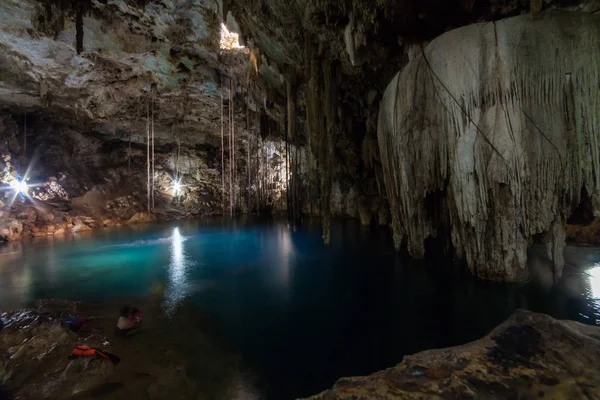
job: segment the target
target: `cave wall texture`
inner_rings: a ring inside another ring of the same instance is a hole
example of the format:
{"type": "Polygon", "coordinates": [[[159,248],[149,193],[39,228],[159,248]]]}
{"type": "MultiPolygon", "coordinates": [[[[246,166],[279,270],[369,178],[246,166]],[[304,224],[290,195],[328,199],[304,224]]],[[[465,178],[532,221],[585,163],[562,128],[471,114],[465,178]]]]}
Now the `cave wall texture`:
{"type": "MultiPolygon", "coordinates": [[[[363,224],[392,225],[397,246],[405,242],[413,256],[423,256],[427,237],[436,237],[450,251],[465,259],[474,273],[483,278],[515,280],[524,278],[525,250],[534,238],[543,236],[560,275],[564,223],[578,202],[580,188],[595,194],[595,140],[588,107],[595,107],[593,56],[581,54],[594,43],[598,0],[429,0],[425,1],[357,0],[103,0],[75,1],[5,0],[0,3],[0,113],[5,124],[0,127],[0,149],[6,165],[2,180],[6,184],[35,160],[35,178],[44,186],[54,181],[66,194],[59,211],[44,192],[35,199],[50,207],[53,221],[80,216],[79,221],[97,225],[110,218],[124,224],[145,208],[147,126],[155,127],[157,201],[153,217],[171,218],[254,211],[289,212],[294,224],[304,215],[322,216],[324,242],[329,242],[331,219],[339,215],[359,218],[363,224]],[[219,48],[220,22],[240,34],[242,49],[219,48]],[[517,17],[519,37],[509,35],[498,42],[509,17],[517,17]],[[169,184],[177,176],[184,180],[183,196],[174,201],[169,184]],[[457,36],[456,28],[469,30],[473,36],[457,36]],[[558,16],[557,10],[575,12],[571,17],[558,16]],[[572,104],[563,99],[572,85],[572,104]],[[511,40],[522,44],[521,50],[508,47],[511,40]],[[574,62],[571,68],[560,62],[566,56],[574,62]],[[113,204],[126,204],[116,216],[113,204]],[[497,21],[487,25],[468,25],[486,21],[497,21]],[[570,85],[564,78],[571,71],[570,85]],[[226,150],[232,138],[233,151],[226,150]]],[[[22,211],[5,199],[2,211],[9,239],[22,211]]]]}
{"type": "MultiPolygon", "coordinates": [[[[308,157],[308,199],[320,206],[325,242],[329,237],[333,188],[338,182],[351,187],[358,200],[358,213],[363,224],[391,218],[397,248],[405,244],[413,256],[424,257],[427,239],[435,238],[444,249],[465,260],[473,273],[485,279],[517,281],[527,278],[526,251],[535,239],[545,242],[558,278],[563,270],[564,223],[579,203],[582,190],[595,194],[598,148],[594,133],[597,103],[597,16],[600,5],[597,1],[436,1],[414,2],[369,1],[298,1],[290,2],[229,0],[223,8],[233,14],[245,40],[262,61],[277,69],[297,96],[294,113],[302,116],[308,157]],[[484,21],[495,21],[489,24],[453,29],[484,21]],[[419,56],[424,47],[428,57],[419,56]],[[428,68],[429,57],[434,68],[428,68]]],[[[279,98],[286,97],[285,89],[279,88],[279,98]]]]}
{"type": "Polygon", "coordinates": [[[491,23],[475,24],[445,33],[423,48],[392,81],[385,92],[379,115],[379,142],[384,166],[386,187],[391,206],[396,244],[407,238],[410,253],[423,257],[425,238],[438,235],[440,226],[450,226],[452,243],[459,254],[465,258],[472,272],[484,278],[516,280],[526,274],[527,248],[535,235],[545,234],[549,255],[559,276],[563,266],[564,226],[567,218],[579,203],[582,186],[590,195],[597,211],[598,205],[600,148],[598,144],[600,109],[599,73],[600,17],[582,13],[549,11],[534,19],[528,14],[491,23]],[[426,202],[437,194],[433,208],[426,202]]]}

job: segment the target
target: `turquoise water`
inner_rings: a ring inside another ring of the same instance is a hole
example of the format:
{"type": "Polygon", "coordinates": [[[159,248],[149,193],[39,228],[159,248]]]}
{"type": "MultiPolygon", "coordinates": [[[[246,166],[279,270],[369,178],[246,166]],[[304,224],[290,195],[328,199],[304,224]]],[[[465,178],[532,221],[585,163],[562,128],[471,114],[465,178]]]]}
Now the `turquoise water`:
{"type": "Polygon", "coordinates": [[[566,257],[569,264],[559,285],[553,286],[550,270],[540,248],[531,251],[532,281],[521,285],[507,285],[477,281],[444,259],[415,261],[393,251],[388,231],[361,228],[355,221],[337,222],[332,229],[332,243],[328,248],[322,244],[318,221],[310,222],[294,233],[283,221],[233,221],[213,220],[96,231],[60,238],[45,238],[7,244],[0,248],[0,308],[6,310],[27,306],[37,299],[54,298],[90,301],[146,296],[159,281],[165,288],[163,311],[168,316],[181,305],[191,303],[214,314],[227,342],[252,372],[255,397],[267,399],[290,399],[314,394],[331,386],[339,377],[372,373],[400,362],[405,354],[468,342],[486,334],[519,307],[592,324],[600,323],[600,251],[592,248],[568,248],[566,257]]]}

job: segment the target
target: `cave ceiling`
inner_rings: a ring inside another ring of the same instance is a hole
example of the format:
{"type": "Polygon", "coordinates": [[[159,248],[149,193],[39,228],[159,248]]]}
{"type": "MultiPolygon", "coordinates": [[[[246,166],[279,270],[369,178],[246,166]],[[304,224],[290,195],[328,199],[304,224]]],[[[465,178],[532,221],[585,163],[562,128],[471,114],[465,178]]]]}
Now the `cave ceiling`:
{"type": "MultiPolygon", "coordinates": [[[[0,107],[15,114],[23,113],[76,126],[117,138],[144,141],[147,111],[154,97],[157,138],[170,139],[175,132],[188,142],[219,142],[221,96],[228,97],[229,77],[233,78],[238,95],[247,102],[252,111],[261,110],[282,125],[285,118],[285,81],[290,81],[297,89],[298,105],[302,108],[307,42],[314,43],[321,57],[336,60],[341,66],[342,76],[339,80],[341,101],[360,119],[365,119],[363,108],[376,104],[383,90],[395,72],[407,62],[407,49],[410,44],[426,41],[451,28],[478,21],[496,19],[529,11],[529,1],[505,0],[400,1],[372,0],[291,0],[145,0],[89,0],[82,2],[63,0],[3,0],[0,4],[0,107]],[[247,50],[224,51],[219,48],[219,33],[223,19],[231,29],[238,30],[247,50]],[[77,8],[83,4],[83,52],[77,53],[77,8]],[[350,58],[344,34],[354,41],[355,54],[350,58]]],[[[544,1],[543,7],[600,8],[599,1],[562,1],[544,1]]]]}

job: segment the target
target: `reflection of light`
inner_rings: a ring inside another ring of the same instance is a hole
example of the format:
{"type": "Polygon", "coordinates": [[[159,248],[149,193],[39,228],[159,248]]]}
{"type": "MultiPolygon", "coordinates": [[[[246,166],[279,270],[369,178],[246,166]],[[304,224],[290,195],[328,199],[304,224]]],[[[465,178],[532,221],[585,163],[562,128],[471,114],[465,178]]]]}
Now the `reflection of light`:
{"type": "Polygon", "coordinates": [[[596,263],[595,266],[584,272],[587,276],[587,282],[589,286],[589,290],[587,291],[586,296],[589,301],[589,305],[592,309],[593,315],[585,315],[581,313],[579,314],[587,319],[594,318],[596,324],[600,326],[600,264],[596,263]]]}
{"type": "Polygon", "coordinates": [[[175,227],[173,230],[171,237],[171,255],[169,267],[169,283],[165,305],[165,310],[167,314],[171,314],[174,312],[177,305],[186,295],[186,277],[185,273],[186,268],[189,263],[186,258],[183,246],[183,243],[185,239],[181,234],[179,228],[175,227]]]}
{"type": "Polygon", "coordinates": [[[278,244],[279,256],[279,272],[278,277],[280,286],[286,297],[289,295],[289,286],[291,277],[292,261],[294,254],[294,249],[291,232],[289,229],[282,229],[282,234],[281,239],[278,244]]]}
{"type": "Polygon", "coordinates": [[[175,283],[181,280],[181,276],[183,271],[184,265],[183,244],[183,240],[178,227],[173,229],[172,239],[172,243],[171,247],[172,251],[170,269],[172,274],[172,278],[175,283]]]}
{"type": "Polygon", "coordinates": [[[22,180],[14,179],[16,180],[11,181],[10,184],[11,188],[18,193],[26,194],[28,189],[28,186],[26,182],[22,180]]]}
{"type": "Polygon", "coordinates": [[[600,266],[596,266],[587,271],[588,277],[589,282],[591,291],[591,296],[595,299],[600,299],[600,266]]]}

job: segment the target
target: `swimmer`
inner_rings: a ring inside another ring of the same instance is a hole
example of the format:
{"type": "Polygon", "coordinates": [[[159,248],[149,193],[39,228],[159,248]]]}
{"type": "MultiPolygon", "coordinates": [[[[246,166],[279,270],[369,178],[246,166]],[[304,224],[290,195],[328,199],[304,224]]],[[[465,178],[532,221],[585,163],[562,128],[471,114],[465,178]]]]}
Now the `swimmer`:
{"type": "Polygon", "coordinates": [[[133,309],[126,305],[121,308],[121,315],[117,321],[116,330],[117,336],[127,337],[135,334],[139,332],[141,328],[141,324],[142,316],[141,310],[134,308],[133,309]]]}

